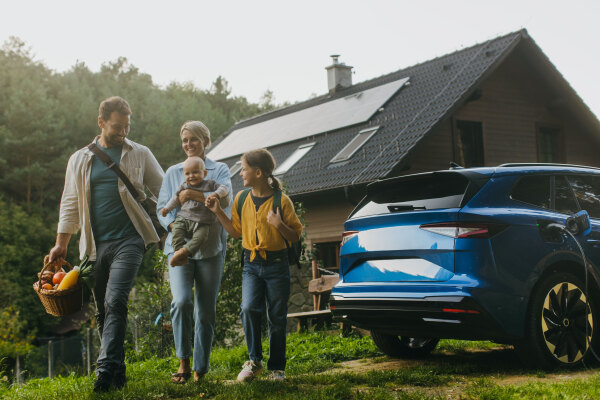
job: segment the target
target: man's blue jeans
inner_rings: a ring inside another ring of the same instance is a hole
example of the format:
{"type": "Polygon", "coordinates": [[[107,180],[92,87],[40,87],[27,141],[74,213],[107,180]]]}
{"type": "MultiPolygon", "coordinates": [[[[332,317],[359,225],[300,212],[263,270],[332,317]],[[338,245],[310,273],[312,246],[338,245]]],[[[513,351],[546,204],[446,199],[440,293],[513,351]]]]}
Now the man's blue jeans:
{"type": "Polygon", "coordinates": [[[137,235],[121,239],[106,241],[96,243],[97,258],[94,266],[95,286],[93,291],[97,309],[97,322],[101,340],[101,346],[97,364],[97,373],[121,373],[125,371],[124,352],[123,348],[127,322],[128,299],[136,274],[141,263],[145,249],[144,240],[137,235]]]}
{"type": "Polygon", "coordinates": [[[262,361],[261,321],[266,305],[269,330],[269,357],[267,366],[268,370],[284,370],[286,363],[286,339],[287,309],[290,292],[290,279],[289,264],[286,251],[285,250],[272,257],[270,253],[266,261],[256,259],[251,262],[249,258],[249,252],[244,251],[245,255],[243,273],[241,314],[250,360],[257,362],[262,361]]]}
{"type": "Polygon", "coordinates": [[[179,359],[189,359],[192,354],[192,336],[194,341],[193,352],[193,364],[192,369],[200,374],[208,373],[210,355],[215,326],[216,310],[216,303],[223,271],[224,259],[224,251],[217,256],[201,260],[191,259],[184,266],[168,267],[172,295],[173,299],[171,306],[171,317],[175,342],[176,354],[179,359]],[[195,291],[191,290],[195,283],[195,291]]]}

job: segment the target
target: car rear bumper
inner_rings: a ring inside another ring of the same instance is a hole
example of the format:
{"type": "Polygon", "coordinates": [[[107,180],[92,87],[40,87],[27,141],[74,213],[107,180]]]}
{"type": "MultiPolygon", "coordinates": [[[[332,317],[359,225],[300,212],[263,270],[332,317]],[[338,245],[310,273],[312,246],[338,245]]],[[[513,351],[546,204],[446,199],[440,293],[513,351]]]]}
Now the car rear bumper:
{"type": "Polygon", "coordinates": [[[330,297],[330,306],[334,320],[342,322],[347,322],[358,327],[402,336],[463,339],[474,340],[491,340],[503,343],[513,343],[517,338],[507,334],[495,320],[478,304],[469,296],[435,296],[420,298],[404,298],[350,297],[335,294],[330,297]]]}

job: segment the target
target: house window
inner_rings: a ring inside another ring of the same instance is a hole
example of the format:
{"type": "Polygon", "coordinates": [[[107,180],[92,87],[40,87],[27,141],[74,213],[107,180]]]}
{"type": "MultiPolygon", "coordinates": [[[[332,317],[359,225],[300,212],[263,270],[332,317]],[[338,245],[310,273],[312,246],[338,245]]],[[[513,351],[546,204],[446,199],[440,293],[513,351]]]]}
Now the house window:
{"type": "Polygon", "coordinates": [[[332,158],[330,162],[333,163],[345,161],[351,158],[355,152],[359,150],[364,144],[369,139],[375,134],[379,127],[375,127],[367,129],[361,131],[337,154],[332,158]]]}
{"type": "Polygon", "coordinates": [[[238,161],[237,161],[230,167],[229,172],[230,176],[234,176],[236,174],[242,169],[241,160],[238,161]]]}
{"type": "Polygon", "coordinates": [[[538,157],[538,161],[542,163],[559,163],[564,162],[564,159],[562,149],[562,136],[561,131],[558,127],[538,126],[537,131],[538,157]]]}
{"type": "Polygon", "coordinates": [[[463,167],[478,167],[484,165],[484,155],[483,140],[482,123],[480,122],[456,120],[455,148],[456,162],[463,167]]]}
{"type": "Polygon", "coordinates": [[[333,242],[315,243],[314,247],[317,259],[321,268],[338,271],[339,267],[339,261],[340,241],[333,242]]]}
{"type": "Polygon", "coordinates": [[[282,163],[277,167],[273,173],[273,175],[280,175],[285,173],[293,166],[307,153],[311,150],[314,146],[316,142],[311,142],[313,143],[304,144],[300,146],[282,163]]]}

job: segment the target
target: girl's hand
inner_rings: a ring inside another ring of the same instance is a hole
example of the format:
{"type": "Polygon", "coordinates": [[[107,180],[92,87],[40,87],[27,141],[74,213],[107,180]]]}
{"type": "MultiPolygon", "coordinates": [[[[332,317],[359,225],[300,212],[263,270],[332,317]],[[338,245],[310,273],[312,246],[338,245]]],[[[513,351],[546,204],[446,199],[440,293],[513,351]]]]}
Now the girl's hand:
{"type": "Polygon", "coordinates": [[[214,213],[216,214],[221,209],[220,202],[218,196],[208,196],[205,200],[205,206],[214,213]]]}
{"type": "Polygon", "coordinates": [[[280,208],[278,207],[275,214],[272,210],[269,210],[267,217],[267,222],[274,226],[274,227],[278,228],[281,226],[282,222],[280,208]]]}
{"type": "Polygon", "coordinates": [[[160,212],[160,213],[162,217],[166,217],[166,215],[167,215],[169,211],[165,208],[162,208],[160,212]]]}

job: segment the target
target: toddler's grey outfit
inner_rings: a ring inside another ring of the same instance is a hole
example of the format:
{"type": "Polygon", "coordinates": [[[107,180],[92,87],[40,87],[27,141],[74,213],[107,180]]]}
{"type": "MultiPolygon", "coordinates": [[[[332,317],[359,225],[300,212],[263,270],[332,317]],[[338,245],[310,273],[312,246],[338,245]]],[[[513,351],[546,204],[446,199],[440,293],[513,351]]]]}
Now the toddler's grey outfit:
{"type": "MultiPolygon", "coordinates": [[[[181,247],[185,247],[191,254],[195,254],[208,236],[210,225],[216,222],[216,215],[206,207],[203,202],[198,202],[194,200],[187,200],[181,207],[173,224],[172,233],[172,244],[175,251],[179,250],[181,247]],[[190,238],[189,242],[185,243],[186,238],[190,238]]],[[[229,192],[227,186],[218,184],[216,181],[206,179],[196,186],[191,186],[185,182],[181,184],[175,195],[168,201],[165,207],[169,212],[174,209],[179,205],[178,194],[183,190],[189,189],[201,192],[214,192],[218,194],[220,198],[227,196],[229,192]]]]}

